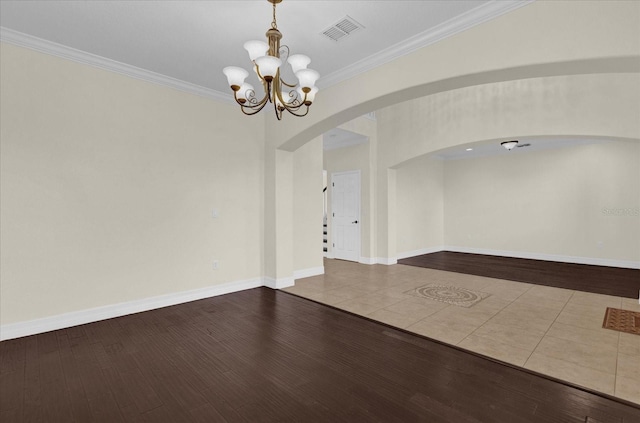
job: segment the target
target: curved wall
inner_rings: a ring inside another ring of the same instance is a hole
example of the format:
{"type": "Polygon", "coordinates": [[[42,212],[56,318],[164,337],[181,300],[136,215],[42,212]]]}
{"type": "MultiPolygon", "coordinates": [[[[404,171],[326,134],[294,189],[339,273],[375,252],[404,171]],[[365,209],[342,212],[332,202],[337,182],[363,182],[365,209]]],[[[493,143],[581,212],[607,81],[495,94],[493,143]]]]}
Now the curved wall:
{"type": "Polygon", "coordinates": [[[488,83],[549,76],[602,73],[640,72],[640,3],[621,1],[594,2],[588,1],[544,1],[533,3],[432,45],[426,47],[320,92],[310,114],[304,119],[290,119],[278,122],[270,119],[266,120],[267,136],[272,145],[288,151],[293,151],[316,136],[365,113],[405,101],[444,91],[488,83]]]}
{"type": "Polygon", "coordinates": [[[549,77],[502,82],[462,88],[432,95],[400,103],[377,112],[379,145],[378,168],[396,168],[406,161],[425,154],[454,146],[489,140],[501,140],[528,136],[581,137],[640,139],[640,74],[627,73],[623,74],[598,74],[549,77]]]}
{"type": "MultiPolygon", "coordinates": [[[[443,148],[475,141],[530,135],[560,135],[614,137],[640,139],[637,115],[638,74],[640,70],[640,2],[618,2],[555,1],[534,3],[412,53],[322,91],[306,119],[266,120],[265,205],[265,228],[282,226],[285,222],[277,216],[286,215],[292,206],[286,181],[292,177],[283,157],[324,132],[370,111],[391,108],[380,113],[378,124],[379,148],[374,173],[375,203],[372,218],[377,224],[375,254],[381,262],[393,263],[396,255],[395,167],[412,158],[443,148]]],[[[281,280],[294,273],[289,263],[293,244],[287,231],[265,232],[265,274],[281,280]]]]}
{"type": "MultiPolygon", "coordinates": [[[[463,88],[408,101],[378,111],[377,209],[377,257],[386,257],[390,264],[400,251],[396,251],[397,231],[395,170],[417,158],[451,146],[490,142],[523,137],[592,137],[608,139],[640,140],[640,75],[631,73],[559,76],[503,82],[463,88]]],[[[606,259],[637,260],[635,252],[616,256],[612,251],[568,248],[561,253],[565,256],[581,256],[587,251],[601,255],[606,259]]],[[[539,252],[536,246],[531,246],[532,252],[539,252]]],[[[526,246],[517,248],[526,251],[526,246]]],[[[439,246],[427,245],[431,248],[439,246]]]]}

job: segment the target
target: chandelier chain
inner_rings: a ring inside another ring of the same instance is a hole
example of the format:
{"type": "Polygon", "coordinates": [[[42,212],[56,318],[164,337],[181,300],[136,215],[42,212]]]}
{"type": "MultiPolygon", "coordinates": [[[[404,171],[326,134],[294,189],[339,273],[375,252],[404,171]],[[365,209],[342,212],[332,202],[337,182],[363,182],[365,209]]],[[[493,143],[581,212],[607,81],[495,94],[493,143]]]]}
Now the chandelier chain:
{"type": "Polygon", "coordinates": [[[276,14],[276,4],[274,1],[273,6],[273,20],[271,24],[271,26],[273,29],[277,29],[276,14]]]}

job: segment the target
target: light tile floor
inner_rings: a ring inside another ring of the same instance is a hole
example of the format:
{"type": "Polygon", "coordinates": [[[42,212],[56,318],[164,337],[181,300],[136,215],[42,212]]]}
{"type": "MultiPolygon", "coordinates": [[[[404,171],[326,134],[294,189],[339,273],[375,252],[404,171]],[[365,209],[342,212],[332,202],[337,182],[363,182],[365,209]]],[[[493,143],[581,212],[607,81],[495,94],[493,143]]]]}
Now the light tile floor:
{"type": "Polygon", "coordinates": [[[640,404],[640,336],[601,328],[606,306],[640,311],[638,300],[576,291],[402,265],[366,265],[338,260],[325,260],[325,274],[297,280],[294,287],[283,289],[288,292],[342,309],[516,365],[640,404]],[[461,307],[410,295],[404,292],[431,283],[454,286],[490,293],[489,297],[469,308],[461,307]]]}

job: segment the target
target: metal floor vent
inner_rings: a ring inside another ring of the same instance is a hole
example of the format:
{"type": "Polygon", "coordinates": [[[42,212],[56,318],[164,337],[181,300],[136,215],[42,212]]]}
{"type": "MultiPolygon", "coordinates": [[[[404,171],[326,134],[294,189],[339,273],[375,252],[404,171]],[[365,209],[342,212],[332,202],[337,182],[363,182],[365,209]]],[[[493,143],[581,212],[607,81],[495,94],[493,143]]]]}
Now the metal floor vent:
{"type": "Polygon", "coordinates": [[[340,20],[336,23],[332,25],[321,33],[323,35],[334,41],[338,41],[364,27],[349,16],[346,16],[340,20]]]}

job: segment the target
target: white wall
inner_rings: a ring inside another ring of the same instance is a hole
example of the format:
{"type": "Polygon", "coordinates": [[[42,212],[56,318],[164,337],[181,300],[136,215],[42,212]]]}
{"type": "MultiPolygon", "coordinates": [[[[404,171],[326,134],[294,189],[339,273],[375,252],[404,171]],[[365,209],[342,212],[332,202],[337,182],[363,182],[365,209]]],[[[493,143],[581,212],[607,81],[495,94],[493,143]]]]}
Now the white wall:
{"type": "Polygon", "coordinates": [[[640,262],[640,141],[614,141],[604,143],[566,147],[534,152],[518,149],[509,154],[490,157],[447,161],[444,167],[445,219],[445,245],[473,249],[521,252],[551,255],[640,262]]]}
{"type": "Polygon", "coordinates": [[[294,249],[294,276],[303,277],[323,273],[323,239],[322,235],[323,221],[323,164],[322,137],[318,137],[294,152],[293,156],[293,203],[294,237],[293,243],[294,249]]]}
{"type": "Polygon", "coordinates": [[[0,321],[2,325],[259,277],[263,276],[263,224],[264,120],[259,116],[249,120],[234,107],[11,45],[2,44],[0,65],[1,175],[1,252],[0,321]],[[213,259],[219,260],[219,270],[212,270],[213,259]],[[214,207],[221,213],[217,219],[211,218],[214,207]]]}
{"type": "Polygon", "coordinates": [[[396,171],[396,194],[397,244],[398,257],[411,256],[420,254],[441,248],[444,243],[444,197],[443,160],[430,156],[423,156],[407,163],[396,171]]]}

